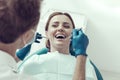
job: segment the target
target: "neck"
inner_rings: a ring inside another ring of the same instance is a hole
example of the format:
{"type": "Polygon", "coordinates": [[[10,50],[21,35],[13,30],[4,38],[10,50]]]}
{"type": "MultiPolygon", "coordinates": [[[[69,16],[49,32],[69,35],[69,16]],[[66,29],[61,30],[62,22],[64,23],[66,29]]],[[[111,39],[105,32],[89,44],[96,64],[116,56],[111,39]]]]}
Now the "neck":
{"type": "Polygon", "coordinates": [[[59,48],[51,47],[50,52],[58,51],[59,52],[65,54],[69,54],[69,48],[67,46],[66,48],[64,47],[60,48],[59,46],[59,48]]]}
{"type": "Polygon", "coordinates": [[[13,57],[15,57],[15,53],[17,48],[15,48],[17,47],[12,44],[8,44],[0,43],[0,50],[7,52],[7,53],[13,57]]]}

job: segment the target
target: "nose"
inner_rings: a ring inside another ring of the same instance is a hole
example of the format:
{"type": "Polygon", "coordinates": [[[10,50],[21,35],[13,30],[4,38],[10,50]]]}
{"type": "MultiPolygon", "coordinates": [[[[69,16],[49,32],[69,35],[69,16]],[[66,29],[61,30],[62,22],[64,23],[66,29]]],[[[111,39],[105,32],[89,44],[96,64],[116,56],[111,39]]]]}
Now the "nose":
{"type": "Polygon", "coordinates": [[[63,26],[61,24],[58,29],[58,31],[63,32],[64,30],[63,26]]]}
{"type": "Polygon", "coordinates": [[[61,29],[58,29],[58,31],[63,32],[65,30],[61,29]]]}

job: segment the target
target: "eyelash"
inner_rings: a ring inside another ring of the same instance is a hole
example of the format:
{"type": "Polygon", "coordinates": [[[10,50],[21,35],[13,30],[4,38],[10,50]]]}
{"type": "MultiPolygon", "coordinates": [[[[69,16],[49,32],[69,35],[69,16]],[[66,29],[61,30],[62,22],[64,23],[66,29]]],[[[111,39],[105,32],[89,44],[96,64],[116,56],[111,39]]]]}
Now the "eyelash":
{"type": "MultiPolygon", "coordinates": [[[[71,28],[70,27],[69,25],[63,25],[63,27],[67,28],[71,28]]],[[[60,25],[55,24],[51,25],[54,27],[58,27],[60,25]]]]}
{"type": "Polygon", "coordinates": [[[55,27],[59,26],[54,24],[51,26],[55,27]]]}
{"type": "Polygon", "coordinates": [[[66,27],[66,25],[63,27],[68,28],[69,28],[71,27],[67,25],[66,27]]]}

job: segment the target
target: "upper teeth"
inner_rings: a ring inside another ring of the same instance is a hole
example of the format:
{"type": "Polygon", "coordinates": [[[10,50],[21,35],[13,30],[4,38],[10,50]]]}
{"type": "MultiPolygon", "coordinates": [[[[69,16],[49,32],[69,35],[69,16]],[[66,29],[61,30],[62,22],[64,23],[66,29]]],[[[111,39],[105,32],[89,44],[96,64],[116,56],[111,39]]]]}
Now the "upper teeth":
{"type": "Polygon", "coordinates": [[[67,36],[59,34],[54,37],[58,38],[65,38],[67,36]]]}

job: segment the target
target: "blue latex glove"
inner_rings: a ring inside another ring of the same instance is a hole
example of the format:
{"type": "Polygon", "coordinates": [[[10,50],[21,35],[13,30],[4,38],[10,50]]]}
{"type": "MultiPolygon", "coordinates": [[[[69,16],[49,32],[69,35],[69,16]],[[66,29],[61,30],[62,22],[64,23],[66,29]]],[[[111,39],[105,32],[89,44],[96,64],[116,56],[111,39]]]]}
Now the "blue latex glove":
{"type": "Polygon", "coordinates": [[[32,44],[30,44],[25,47],[16,52],[16,56],[21,60],[22,60],[29,54],[31,47],[32,44]]]}
{"type": "Polygon", "coordinates": [[[80,30],[74,29],[72,33],[72,46],[73,50],[75,53],[74,52],[75,56],[82,55],[87,56],[86,51],[89,41],[87,36],[85,35],[81,29],[80,30]]]}
{"type": "Polygon", "coordinates": [[[24,47],[18,51],[16,52],[16,56],[21,60],[23,60],[29,53],[31,48],[31,44],[32,46],[33,42],[37,43],[39,43],[41,42],[37,39],[42,39],[42,35],[38,33],[36,33],[35,38],[36,39],[32,38],[34,39],[32,43],[31,41],[31,43],[24,47]]]}
{"type": "Polygon", "coordinates": [[[35,37],[35,41],[33,42],[40,43],[40,41],[38,40],[42,39],[42,35],[37,32],[35,37]]]}

